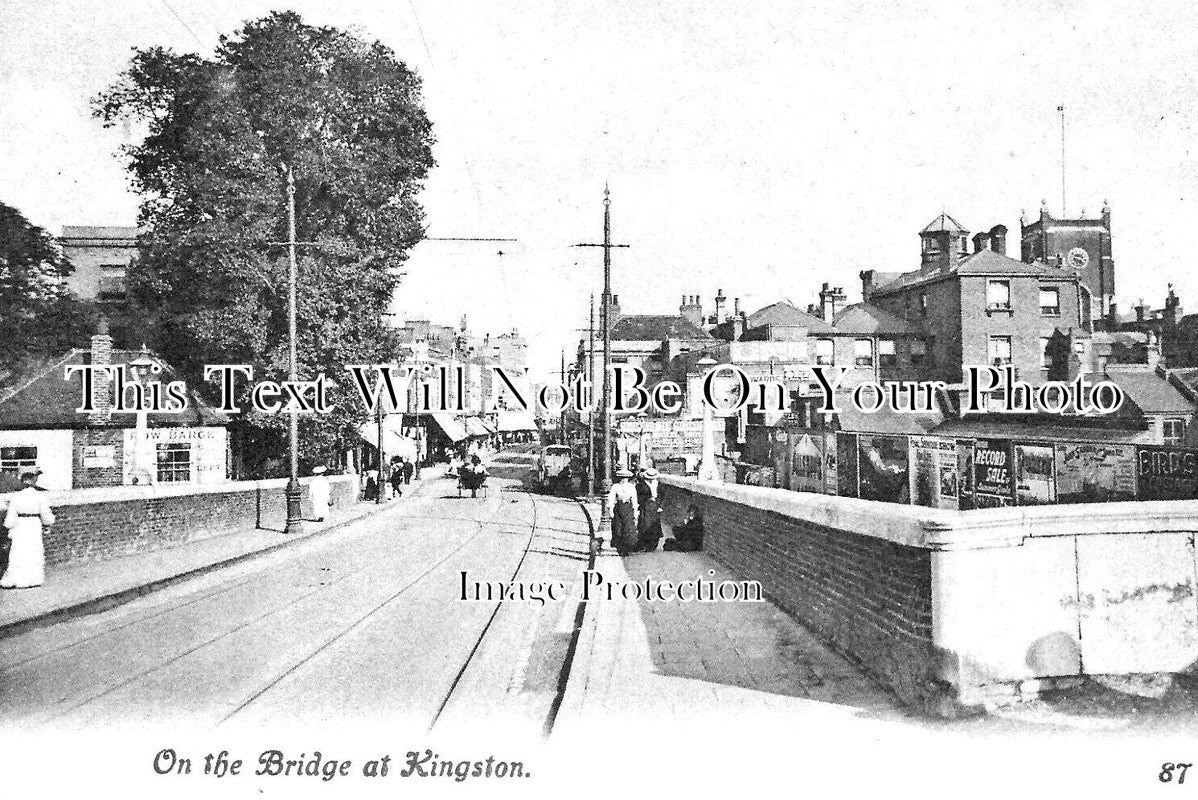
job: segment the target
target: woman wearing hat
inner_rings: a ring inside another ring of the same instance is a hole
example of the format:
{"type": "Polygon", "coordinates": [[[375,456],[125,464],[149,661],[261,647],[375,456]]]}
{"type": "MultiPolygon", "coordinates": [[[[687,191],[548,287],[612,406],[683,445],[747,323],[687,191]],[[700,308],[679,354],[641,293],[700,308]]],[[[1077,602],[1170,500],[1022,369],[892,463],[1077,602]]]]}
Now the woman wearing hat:
{"type": "Polygon", "coordinates": [[[658,471],[652,467],[643,471],[638,494],[639,506],[638,549],[646,552],[655,551],[663,535],[661,520],[662,509],[659,497],[658,471]]]}
{"type": "Polygon", "coordinates": [[[637,528],[638,514],[636,490],[632,482],[633,474],[625,468],[616,472],[616,483],[612,486],[607,499],[607,508],[611,518],[612,544],[620,555],[624,556],[637,548],[638,538],[637,528]]]}
{"type": "Polygon", "coordinates": [[[309,485],[309,495],[312,503],[314,520],[319,522],[324,521],[329,514],[331,495],[331,488],[326,475],[326,467],[318,466],[312,469],[313,477],[309,485]]]}
{"type": "Polygon", "coordinates": [[[31,471],[21,474],[23,489],[11,496],[4,521],[11,543],[8,565],[0,581],[0,588],[27,588],[39,586],[44,582],[44,551],[43,534],[44,526],[52,525],[55,519],[45,495],[36,489],[37,474],[31,471]]]}

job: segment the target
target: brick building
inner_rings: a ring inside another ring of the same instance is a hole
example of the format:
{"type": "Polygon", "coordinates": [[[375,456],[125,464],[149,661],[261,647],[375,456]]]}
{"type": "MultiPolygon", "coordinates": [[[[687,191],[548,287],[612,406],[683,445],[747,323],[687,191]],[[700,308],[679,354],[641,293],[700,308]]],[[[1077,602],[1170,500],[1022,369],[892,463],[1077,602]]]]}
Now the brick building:
{"type": "Polygon", "coordinates": [[[1021,379],[1034,384],[1047,380],[1052,367],[1049,344],[1056,333],[1092,329],[1082,279],[1073,270],[1045,262],[1026,263],[1006,256],[1006,228],[1000,225],[973,237],[973,252],[969,252],[970,233],[947,214],[942,214],[920,232],[922,264],[919,270],[897,274],[871,270],[860,273],[864,301],[920,326],[926,338],[927,355],[921,366],[925,377],[958,383],[964,365],[1014,364],[1021,379]]]}
{"type": "MultiPolygon", "coordinates": [[[[65,379],[65,368],[74,365],[123,365],[130,384],[138,383],[148,392],[151,383],[175,380],[174,370],[152,353],[115,349],[106,327],[102,325],[87,349],[74,349],[59,359],[21,378],[0,400],[0,472],[10,484],[14,476],[32,467],[43,470],[42,487],[53,490],[150,483],[209,484],[226,481],[229,468],[227,418],[207,405],[195,392],[188,392],[188,407],[180,413],[118,412],[113,409],[111,384],[97,379],[95,413],[78,412],[82,399],[81,378],[65,379]]],[[[130,404],[138,390],[129,384],[125,393],[130,404]]]]}

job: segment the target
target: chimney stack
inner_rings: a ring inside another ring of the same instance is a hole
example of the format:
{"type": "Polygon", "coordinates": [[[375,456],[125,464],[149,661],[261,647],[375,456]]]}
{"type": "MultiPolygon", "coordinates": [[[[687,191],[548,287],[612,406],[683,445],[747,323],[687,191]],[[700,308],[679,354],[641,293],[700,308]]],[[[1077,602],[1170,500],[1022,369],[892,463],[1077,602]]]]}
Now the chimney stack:
{"type": "MultiPolygon", "coordinates": [[[[111,423],[112,401],[112,382],[109,374],[99,374],[94,375],[93,386],[95,401],[95,411],[89,414],[89,425],[105,425],[111,423]]],[[[107,318],[101,315],[95,334],[90,339],[90,364],[98,366],[112,365],[113,340],[109,333],[107,318]]]]}
{"type": "Polygon", "coordinates": [[[725,307],[726,297],[721,289],[718,289],[715,298],[715,324],[722,324],[726,319],[726,311],[725,307]]]}
{"type": "Polygon", "coordinates": [[[867,270],[859,272],[859,277],[862,283],[862,298],[863,302],[869,302],[873,290],[874,270],[867,270]]]}
{"type": "Polygon", "coordinates": [[[702,328],[703,324],[703,319],[702,308],[699,296],[684,296],[682,305],[679,308],[679,315],[698,328],[702,328]]]}
{"type": "Polygon", "coordinates": [[[1003,225],[1000,224],[993,227],[989,232],[990,248],[999,255],[1006,256],[1006,240],[1008,229],[1003,225]]]}
{"type": "Polygon", "coordinates": [[[984,232],[980,232],[975,234],[972,238],[975,254],[990,248],[990,243],[989,234],[984,232]]]}
{"type": "Polygon", "coordinates": [[[820,316],[826,323],[831,324],[836,314],[840,309],[843,302],[847,297],[843,292],[842,287],[830,287],[826,281],[822,286],[819,296],[820,300],[820,316]]]}

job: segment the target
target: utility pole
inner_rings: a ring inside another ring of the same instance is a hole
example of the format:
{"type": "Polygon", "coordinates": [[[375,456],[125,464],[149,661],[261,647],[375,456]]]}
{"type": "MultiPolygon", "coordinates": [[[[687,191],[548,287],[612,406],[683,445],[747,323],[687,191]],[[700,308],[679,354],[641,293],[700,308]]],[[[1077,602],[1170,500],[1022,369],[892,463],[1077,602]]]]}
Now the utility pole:
{"type": "MultiPolygon", "coordinates": [[[[593,407],[588,413],[588,496],[594,496],[596,491],[596,465],[594,440],[595,436],[595,416],[593,407]]],[[[595,352],[594,339],[594,298],[592,293],[590,297],[590,310],[589,315],[588,338],[589,353],[588,358],[588,371],[587,380],[593,382],[594,377],[594,358],[595,352]]]]}
{"type": "Polygon", "coordinates": [[[1061,218],[1067,218],[1066,207],[1066,162],[1065,158],[1066,154],[1065,123],[1065,106],[1062,104],[1057,107],[1060,114],[1061,136],[1061,175],[1062,199],[1061,218]]]}
{"type": "MultiPolygon", "coordinates": [[[[559,414],[559,433],[561,444],[566,444],[565,408],[559,414]]],[[[569,385],[565,368],[565,351],[563,347],[560,356],[560,374],[563,386],[569,385]]]]}
{"type": "MultiPolygon", "coordinates": [[[[611,322],[609,318],[611,303],[611,248],[629,248],[628,244],[611,244],[610,208],[611,203],[609,188],[605,183],[604,202],[604,240],[602,244],[583,243],[574,246],[581,247],[602,247],[604,252],[604,290],[601,302],[601,324],[603,331],[603,359],[602,404],[601,408],[603,432],[603,450],[601,457],[603,477],[599,488],[602,495],[606,496],[612,484],[611,441],[611,423],[609,409],[611,398],[610,371],[610,334],[611,322]]],[[[605,501],[601,507],[600,531],[605,533],[610,532],[610,519],[605,501]]]]}

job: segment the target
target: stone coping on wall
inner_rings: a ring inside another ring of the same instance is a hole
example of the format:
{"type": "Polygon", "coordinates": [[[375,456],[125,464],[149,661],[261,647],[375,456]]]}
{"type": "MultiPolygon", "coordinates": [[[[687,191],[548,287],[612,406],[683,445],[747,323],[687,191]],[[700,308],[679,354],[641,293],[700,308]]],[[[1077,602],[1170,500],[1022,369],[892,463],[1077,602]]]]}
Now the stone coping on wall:
{"type": "Polygon", "coordinates": [[[1198,500],[1136,501],[1093,504],[1027,506],[958,511],[897,504],[782,489],[699,480],[661,474],[660,483],[818,524],[824,527],[892,541],[899,544],[935,550],[954,550],[1020,546],[1027,538],[1109,534],[1198,532],[1198,500]]]}
{"type": "MultiPolygon", "coordinates": [[[[128,485],[47,492],[47,497],[53,507],[94,504],[99,503],[157,499],[161,498],[269,490],[283,490],[289,482],[287,478],[244,481],[227,481],[213,484],[169,483],[150,485],[128,485]]],[[[356,482],[360,479],[357,474],[329,475],[330,484],[356,482]]],[[[0,494],[0,508],[5,508],[11,493],[0,494]]],[[[310,482],[311,475],[300,478],[301,485],[310,482]]]]}

